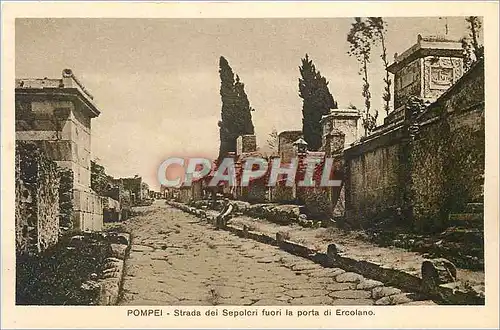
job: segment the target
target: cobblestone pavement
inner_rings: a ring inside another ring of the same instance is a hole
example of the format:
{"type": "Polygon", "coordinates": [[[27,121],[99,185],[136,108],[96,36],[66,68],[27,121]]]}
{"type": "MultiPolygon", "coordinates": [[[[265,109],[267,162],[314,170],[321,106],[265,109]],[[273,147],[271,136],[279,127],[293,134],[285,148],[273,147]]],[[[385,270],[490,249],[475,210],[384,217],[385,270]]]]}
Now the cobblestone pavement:
{"type": "Polygon", "coordinates": [[[433,301],[415,301],[411,294],[403,293],[398,288],[386,287],[380,282],[364,278],[359,274],[348,272],[338,268],[325,268],[308,260],[290,254],[275,247],[238,237],[226,231],[217,231],[210,225],[189,214],[165,205],[163,201],[157,201],[152,206],[141,208],[141,214],[124,222],[125,228],[132,233],[132,247],[129,258],[126,262],[121,305],[350,305],[433,304],[433,301]]]}

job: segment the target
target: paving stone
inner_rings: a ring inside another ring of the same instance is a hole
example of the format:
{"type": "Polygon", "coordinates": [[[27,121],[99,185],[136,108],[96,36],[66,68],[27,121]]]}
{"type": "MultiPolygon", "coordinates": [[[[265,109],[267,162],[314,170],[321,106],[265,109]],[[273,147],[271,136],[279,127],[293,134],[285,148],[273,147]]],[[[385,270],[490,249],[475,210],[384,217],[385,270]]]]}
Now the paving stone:
{"type": "Polygon", "coordinates": [[[382,282],[370,279],[365,279],[359,283],[356,288],[359,290],[367,290],[372,289],[376,287],[383,286],[383,284],[382,282]]]}
{"type": "Polygon", "coordinates": [[[252,306],[275,306],[288,305],[288,303],[286,301],[273,299],[261,299],[252,304],[252,306]]]}
{"type": "Polygon", "coordinates": [[[344,283],[335,283],[326,285],[325,288],[326,291],[332,291],[351,290],[356,289],[356,284],[354,283],[350,283],[346,282],[344,283]]]}
{"type": "Polygon", "coordinates": [[[376,300],[382,298],[382,297],[386,297],[391,295],[395,295],[401,293],[401,290],[393,287],[377,287],[372,290],[372,298],[376,300]]]}
{"type": "Polygon", "coordinates": [[[322,296],[327,294],[324,290],[312,290],[302,289],[299,289],[295,290],[288,290],[283,293],[293,298],[307,297],[318,296],[322,296]]]}
{"type": "Polygon", "coordinates": [[[118,304],[127,305],[202,305],[206,306],[215,305],[295,305],[300,306],[313,305],[372,305],[375,301],[369,298],[373,283],[359,275],[337,268],[324,268],[320,265],[281,250],[276,247],[241,238],[223,230],[215,231],[212,225],[205,222],[199,222],[195,216],[162,205],[155,204],[154,208],[146,207],[149,212],[131,218],[122,224],[132,237],[132,249],[124,270],[124,299],[118,304]],[[358,284],[367,290],[355,290],[358,284]]]}
{"type": "Polygon", "coordinates": [[[416,305],[420,306],[429,305],[439,305],[434,302],[435,301],[430,300],[427,300],[423,301],[413,301],[406,303],[401,304],[401,306],[411,306],[416,305]]]}
{"type": "MultiPolygon", "coordinates": [[[[246,306],[251,305],[255,303],[255,300],[245,297],[241,298],[233,298],[221,299],[217,300],[217,305],[222,305],[229,306],[227,305],[246,306]]],[[[200,305],[204,305],[202,304],[197,304],[200,305]]]]}
{"type": "Polygon", "coordinates": [[[371,295],[369,291],[359,290],[345,290],[343,291],[334,291],[329,293],[328,295],[333,298],[344,299],[366,299],[370,298],[371,295]]]}
{"type": "Polygon", "coordinates": [[[391,300],[391,304],[396,305],[412,302],[413,300],[412,298],[411,300],[411,295],[407,293],[403,293],[395,295],[389,297],[391,300]]]}
{"type": "Polygon", "coordinates": [[[155,251],[153,250],[155,249],[150,246],[141,245],[137,245],[133,244],[131,247],[131,251],[134,252],[150,252],[155,251]]]}
{"type": "MultiPolygon", "coordinates": [[[[119,305],[138,306],[164,306],[169,304],[164,301],[157,301],[145,299],[133,299],[135,300],[126,301],[122,300],[119,305]]],[[[178,302],[174,302],[176,303],[172,303],[172,305],[174,304],[178,305],[178,302]]]]}
{"type": "Polygon", "coordinates": [[[294,271],[301,271],[312,270],[316,270],[322,268],[321,266],[312,262],[307,262],[309,263],[301,263],[295,264],[290,268],[294,271]]]}
{"type": "Polygon", "coordinates": [[[341,306],[349,306],[354,305],[361,306],[372,305],[374,304],[373,300],[369,299],[334,299],[334,302],[333,300],[332,305],[341,306]]]}
{"type": "Polygon", "coordinates": [[[327,296],[314,296],[312,297],[306,297],[294,298],[289,301],[290,305],[330,305],[333,303],[333,299],[327,296]]]}
{"type": "Polygon", "coordinates": [[[307,270],[303,272],[311,277],[315,278],[322,277],[330,277],[334,278],[339,275],[346,272],[344,270],[337,268],[325,268],[321,267],[321,268],[307,270]]]}
{"type": "Polygon", "coordinates": [[[365,278],[361,275],[356,273],[350,272],[346,272],[337,276],[336,279],[337,282],[351,282],[358,283],[364,279],[365,278]]]}

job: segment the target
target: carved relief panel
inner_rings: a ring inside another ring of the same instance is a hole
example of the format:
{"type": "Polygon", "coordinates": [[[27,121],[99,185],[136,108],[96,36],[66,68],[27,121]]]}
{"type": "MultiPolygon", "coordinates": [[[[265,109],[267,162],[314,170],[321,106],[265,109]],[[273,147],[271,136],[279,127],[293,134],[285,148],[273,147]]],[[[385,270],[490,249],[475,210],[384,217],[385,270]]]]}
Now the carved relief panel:
{"type": "Polygon", "coordinates": [[[427,57],[424,61],[424,97],[430,99],[436,99],[445,91],[451,87],[463,74],[462,59],[458,58],[434,57],[427,57]]]}

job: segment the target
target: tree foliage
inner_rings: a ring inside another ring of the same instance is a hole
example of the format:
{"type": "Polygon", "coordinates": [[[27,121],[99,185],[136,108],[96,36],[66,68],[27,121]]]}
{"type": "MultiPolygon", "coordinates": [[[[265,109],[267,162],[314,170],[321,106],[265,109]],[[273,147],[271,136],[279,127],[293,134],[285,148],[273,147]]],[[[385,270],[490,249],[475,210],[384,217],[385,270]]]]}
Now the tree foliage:
{"type": "Polygon", "coordinates": [[[466,20],[469,24],[468,29],[469,27],[470,33],[470,38],[472,39],[472,43],[476,53],[480,48],[479,38],[479,34],[482,26],[481,20],[476,16],[470,16],[466,18],[466,20]]]}
{"type": "Polygon", "coordinates": [[[479,17],[475,16],[470,16],[465,19],[468,25],[469,34],[461,39],[462,46],[464,53],[464,68],[466,72],[477,59],[482,57],[484,51],[483,47],[479,42],[482,23],[479,17]]]}
{"type": "Polygon", "coordinates": [[[387,57],[387,49],[385,43],[385,39],[386,25],[382,18],[383,17],[369,17],[368,22],[373,31],[373,40],[375,44],[380,42],[381,49],[381,53],[380,57],[383,62],[386,74],[383,80],[385,85],[383,95],[382,97],[384,102],[384,109],[388,115],[390,111],[391,91],[391,86],[392,82],[388,71],[389,63],[387,57]]]}
{"type": "Polygon", "coordinates": [[[331,109],[337,109],[337,104],[329,90],[327,81],[316,68],[306,53],[305,58],[301,59],[302,64],[299,68],[301,76],[299,79],[299,95],[303,100],[303,107],[302,111],[303,117],[303,127],[302,129],[305,141],[308,143],[309,150],[314,151],[318,150],[321,146],[322,142],[322,127],[320,121],[323,115],[327,115],[331,109]]]}
{"type": "Polygon", "coordinates": [[[91,187],[98,195],[104,196],[108,192],[111,187],[112,181],[112,177],[106,174],[105,169],[102,165],[98,164],[96,161],[91,160],[91,187]]]}
{"type": "Polygon", "coordinates": [[[246,93],[244,89],[244,85],[240,80],[239,75],[235,75],[227,60],[221,55],[219,63],[219,73],[221,81],[220,93],[222,102],[221,119],[219,122],[220,142],[219,157],[223,157],[228,152],[232,152],[236,151],[236,141],[239,135],[243,135],[254,134],[254,127],[252,121],[251,111],[255,111],[251,107],[246,93]]]}
{"type": "Polygon", "coordinates": [[[362,119],[362,124],[365,130],[365,136],[375,128],[378,115],[378,111],[374,111],[374,115],[370,114],[371,104],[371,99],[370,86],[368,78],[368,63],[370,63],[371,50],[374,39],[374,31],[372,26],[369,21],[364,20],[359,17],[355,17],[355,22],[351,24],[351,29],[348,34],[347,39],[350,44],[350,48],[348,52],[349,55],[355,57],[360,64],[360,69],[359,74],[361,75],[363,83],[362,90],[362,95],[365,100],[365,111],[364,116],[362,119]]]}

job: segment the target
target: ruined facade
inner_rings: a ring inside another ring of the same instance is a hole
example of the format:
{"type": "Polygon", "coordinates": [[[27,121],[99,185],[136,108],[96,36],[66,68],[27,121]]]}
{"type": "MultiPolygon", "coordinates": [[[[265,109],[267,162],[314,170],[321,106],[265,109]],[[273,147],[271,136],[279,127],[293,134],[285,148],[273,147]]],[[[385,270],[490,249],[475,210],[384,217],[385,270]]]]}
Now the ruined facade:
{"type": "Polygon", "coordinates": [[[91,95],[73,74],[71,70],[67,69],[63,71],[61,79],[16,79],[15,98],[15,115],[16,141],[30,141],[38,146],[50,160],[54,161],[59,167],[66,169],[68,174],[65,179],[67,191],[61,193],[66,206],[71,199],[71,210],[67,208],[62,219],[67,230],[101,230],[103,219],[101,198],[90,188],[91,120],[101,113],[94,103],[91,95]]]}
{"type": "Polygon", "coordinates": [[[59,234],[59,200],[60,178],[59,168],[56,163],[49,159],[36,143],[17,141],[16,145],[15,164],[15,194],[16,202],[15,209],[16,231],[16,255],[38,255],[57,243],[59,234]]]}
{"type": "Polygon", "coordinates": [[[145,200],[149,198],[149,185],[142,180],[143,178],[137,175],[129,178],[114,178],[112,181],[113,186],[118,187],[123,190],[128,191],[129,195],[130,203],[132,205],[139,205],[145,200]]]}

